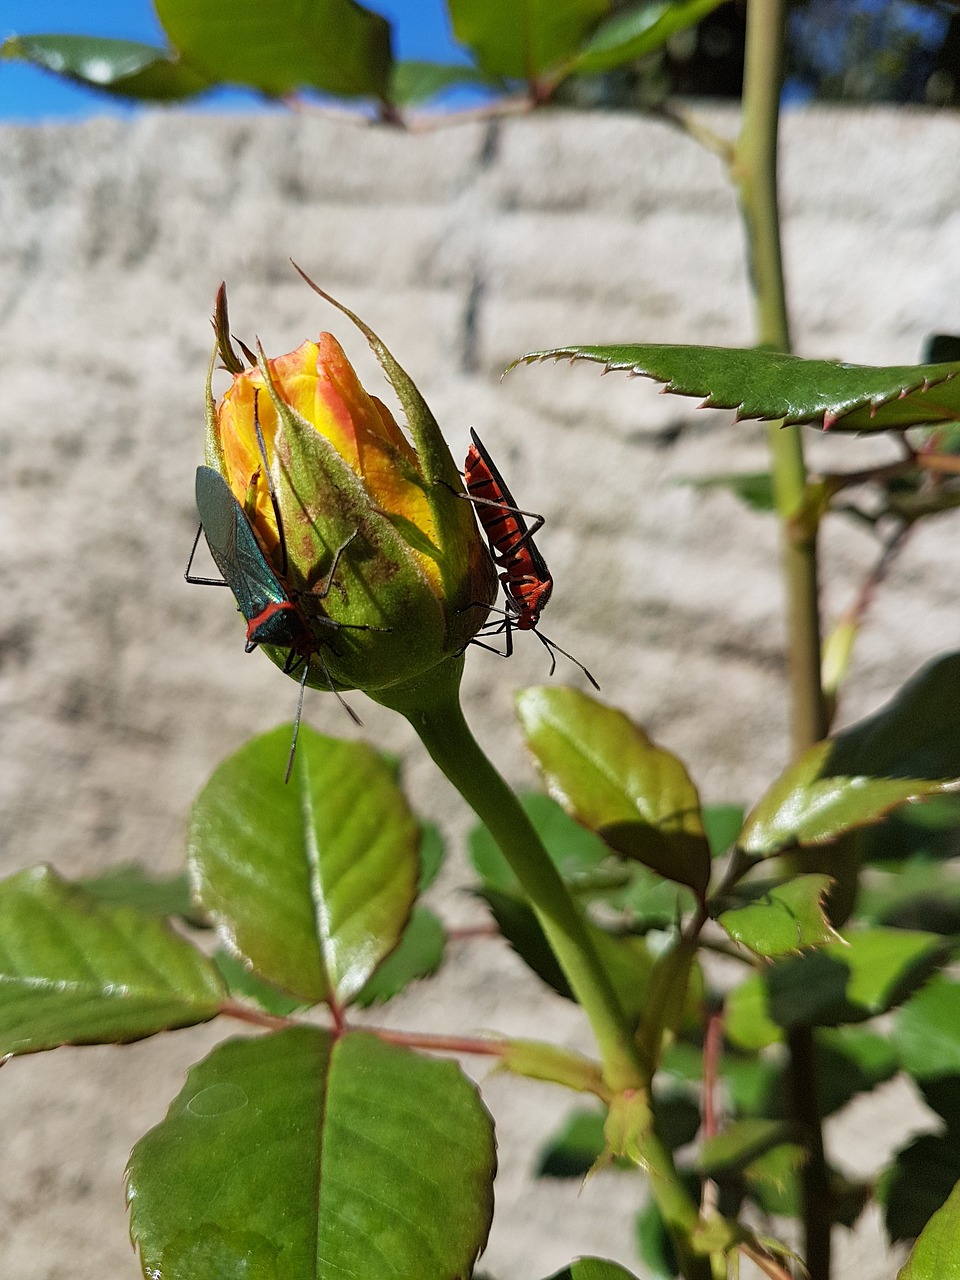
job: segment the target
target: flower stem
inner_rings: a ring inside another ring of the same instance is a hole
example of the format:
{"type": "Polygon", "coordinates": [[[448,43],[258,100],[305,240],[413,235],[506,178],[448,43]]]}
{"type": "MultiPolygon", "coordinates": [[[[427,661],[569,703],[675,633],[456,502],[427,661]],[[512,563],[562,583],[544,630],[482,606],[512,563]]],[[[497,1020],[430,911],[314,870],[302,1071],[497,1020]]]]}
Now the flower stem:
{"type": "Polygon", "coordinates": [[[647,1089],[650,1074],[643,1062],[623,1007],[597,954],[585,920],[520,803],[479,746],[464,719],[459,700],[460,659],[452,660],[433,670],[428,681],[378,692],[376,697],[406,716],[436,764],[485,824],[515,873],[577,998],[591,1022],[603,1062],[605,1079],[612,1090],[647,1089]]]}
{"type": "MultiPolygon", "coordinates": [[[[598,954],[586,922],[519,801],[477,743],[465,721],[459,701],[459,686],[463,657],[449,660],[419,680],[373,693],[376,700],[406,716],[434,761],[487,827],[517,877],[570,984],[594,1031],[603,1065],[604,1081],[613,1093],[649,1095],[651,1071],[638,1046],[629,1021],[598,954]]],[[[711,1280],[709,1259],[695,1254],[688,1243],[698,1223],[698,1210],[679,1178],[669,1149],[653,1131],[643,1137],[642,1163],[651,1176],[651,1191],[670,1230],[686,1280],[711,1280]]]]}

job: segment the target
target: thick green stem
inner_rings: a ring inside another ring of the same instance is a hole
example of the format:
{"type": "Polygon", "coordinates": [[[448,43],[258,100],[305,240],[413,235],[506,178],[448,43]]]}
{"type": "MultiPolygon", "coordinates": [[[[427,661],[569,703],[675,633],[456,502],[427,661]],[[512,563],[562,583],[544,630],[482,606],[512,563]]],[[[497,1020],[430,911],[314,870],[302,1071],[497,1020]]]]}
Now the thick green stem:
{"type": "MultiPolygon", "coordinates": [[[[486,825],[517,877],[570,984],[593,1029],[603,1063],[605,1082],[613,1094],[649,1096],[651,1072],[641,1053],[626,1014],[598,954],[584,918],[518,800],[477,743],[465,721],[459,701],[459,682],[463,663],[461,658],[447,661],[423,679],[374,694],[377,700],[406,716],[436,764],[486,825]]],[[[711,1280],[709,1260],[692,1252],[689,1241],[698,1224],[698,1211],[677,1174],[669,1148],[653,1133],[643,1134],[642,1162],[650,1173],[651,1191],[672,1234],[685,1280],[711,1280]]]]}
{"type": "MultiPolygon", "coordinates": [[[[759,341],[785,351],[791,348],[781,252],[777,184],[777,146],[786,0],[749,0],[742,124],[732,163],[744,221],[759,341]]],[[[775,498],[781,522],[781,560],[787,598],[788,660],[791,697],[791,735],[795,754],[825,736],[828,724],[821,682],[821,648],[817,560],[817,531],[815,522],[805,518],[806,471],[799,428],[772,424],[768,432],[775,498]]],[[[828,1172],[823,1149],[822,1122],[816,1099],[816,1043],[811,1028],[799,1028],[789,1035],[792,1107],[804,1135],[807,1154],[803,1175],[806,1262],[811,1280],[829,1280],[832,1213],[828,1172]]]]}
{"type": "Polygon", "coordinates": [[[644,1064],[622,1005],[598,956],[584,918],[518,800],[476,742],[465,721],[459,701],[460,660],[453,659],[431,672],[429,678],[402,689],[393,688],[376,697],[406,716],[437,765],[486,825],[517,877],[578,1000],[589,1019],[598,1042],[606,1082],[613,1091],[648,1088],[650,1073],[644,1064]]]}

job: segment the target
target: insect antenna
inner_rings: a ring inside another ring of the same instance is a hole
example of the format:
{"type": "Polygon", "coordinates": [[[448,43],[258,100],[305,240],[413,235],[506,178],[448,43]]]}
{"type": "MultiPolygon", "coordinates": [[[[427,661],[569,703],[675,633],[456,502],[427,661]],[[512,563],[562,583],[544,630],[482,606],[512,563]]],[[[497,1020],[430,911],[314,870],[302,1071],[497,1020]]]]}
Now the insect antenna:
{"type": "Polygon", "coordinates": [[[563,649],[537,629],[533,629],[533,632],[551,655],[551,665],[550,676],[554,674],[556,667],[556,654],[560,654],[568,659],[582,671],[594,688],[600,691],[600,686],[587,667],[567,651],[563,649]]]}

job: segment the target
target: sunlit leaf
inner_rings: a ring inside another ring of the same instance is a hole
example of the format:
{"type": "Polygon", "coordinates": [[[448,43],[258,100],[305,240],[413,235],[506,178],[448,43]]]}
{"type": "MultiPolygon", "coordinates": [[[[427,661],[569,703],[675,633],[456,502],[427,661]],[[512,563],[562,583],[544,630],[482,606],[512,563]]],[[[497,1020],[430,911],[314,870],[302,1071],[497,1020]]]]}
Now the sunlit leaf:
{"type": "Polygon", "coordinates": [[[278,96],[309,88],[341,96],[388,97],[391,69],[390,26],[384,18],[352,0],[270,0],[234,0],[228,5],[219,0],[154,0],[158,16],[174,47],[195,66],[215,80],[241,84],[278,96]]]}
{"type": "Polygon", "coordinates": [[[813,874],[798,876],[786,881],[743,884],[733,897],[743,905],[730,905],[717,916],[717,921],[734,940],[761,956],[770,957],[786,954],[822,944],[835,938],[836,934],[824,915],[823,903],[831,881],[829,876],[813,874]]]}
{"type": "Polygon", "coordinates": [[[470,49],[479,65],[488,76],[528,80],[534,79],[566,62],[576,53],[586,37],[611,8],[610,0],[447,0],[455,38],[470,49]]]}
{"type": "Polygon", "coordinates": [[[758,418],[796,423],[816,423],[832,429],[863,431],[897,429],[944,420],[960,420],[960,362],[931,365],[883,367],[863,366],[823,360],[808,360],[761,348],[748,349],[657,344],[613,346],[566,346],[528,353],[515,363],[530,363],[548,359],[589,360],[606,368],[649,377],[677,394],[701,397],[704,406],[734,409],[740,419],[758,418]]]}
{"type": "Polygon", "coordinates": [[[63,881],[50,867],[41,866],[18,873],[0,883],[0,1056],[35,1052],[67,1044],[126,1043],[169,1029],[205,1022],[216,1016],[227,991],[211,961],[159,920],[126,906],[109,906],[81,888],[63,881]]]}
{"type": "Polygon", "coordinates": [[[677,33],[698,22],[720,4],[723,0],[675,0],[671,3],[660,0],[648,1],[618,13],[599,27],[581,49],[568,70],[587,75],[604,72],[644,57],[661,48],[677,33]]]}
{"type": "Polygon", "coordinates": [[[179,58],[176,52],[125,40],[74,35],[37,34],[10,37],[0,47],[0,58],[22,60],[81,84],[114,95],[154,101],[173,101],[191,97],[211,87],[211,80],[179,58]]]}
{"type": "Polygon", "coordinates": [[[710,875],[711,858],[701,818],[698,793],[680,759],[655,744],[625,715],[572,688],[540,686],[521,691],[517,698],[518,713],[526,738],[552,796],[579,821],[596,832],[622,856],[636,859],[666,877],[704,893],[710,875]]]}
{"type": "Polygon", "coordinates": [[[908,1261],[898,1273],[897,1280],[960,1280],[960,1183],[956,1184],[942,1206],[926,1224],[908,1261]]]}
{"type": "Polygon", "coordinates": [[[862,773],[840,772],[839,760],[850,755],[841,738],[835,741],[827,740],[810,748],[776,780],[747,817],[739,842],[743,851],[756,857],[768,857],[797,846],[822,844],[858,827],[880,821],[892,809],[908,801],[941,791],[950,782],[942,775],[930,777],[878,776],[865,771],[871,767],[861,756],[862,773]]]}
{"type": "Polygon", "coordinates": [[[398,942],[409,917],[417,887],[420,832],[388,766],[370,746],[320,736],[303,725],[290,784],[283,783],[290,729],[283,727],[250,742],[220,765],[195,803],[190,825],[188,862],[199,899],[229,946],[243,956],[260,976],[296,996],[315,1002],[332,998],[342,1005],[355,997],[398,942]]]}
{"type": "Polygon", "coordinates": [[[430,1060],[361,1032],[350,1032],[335,1040],[326,1031],[304,1027],[256,1038],[225,1042],[192,1070],[164,1120],[136,1143],[127,1173],[132,1232],[145,1273],[159,1280],[238,1280],[242,1277],[310,1277],[316,1280],[382,1275],[386,1258],[393,1275],[442,1280],[469,1274],[490,1226],[495,1159],[492,1123],[473,1086],[454,1062],[430,1060]]]}

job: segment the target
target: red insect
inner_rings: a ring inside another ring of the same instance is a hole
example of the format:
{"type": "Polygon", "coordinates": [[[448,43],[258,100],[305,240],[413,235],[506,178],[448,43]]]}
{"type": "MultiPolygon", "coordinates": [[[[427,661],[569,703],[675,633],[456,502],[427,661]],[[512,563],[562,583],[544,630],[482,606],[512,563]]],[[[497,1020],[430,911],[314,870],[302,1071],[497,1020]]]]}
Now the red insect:
{"type": "Polygon", "coordinates": [[[532,538],[545,522],[543,516],[519,509],[509,489],[476,432],[471,430],[471,443],[464,465],[465,497],[475,505],[478,518],[490,545],[491,556],[500,570],[499,577],[507,601],[502,621],[494,622],[486,634],[505,634],[505,651],[502,656],[510,657],[513,650],[512,630],[532,630],[551,655],[551,676],[556,669],[556,653],[561,654],[579,666],[596,689],[600,687],[587,668],[538,630],[540,617],[551,596],[554,584],[548,566],[532,538]],[[525,517],[534,522],[528,527],[525,517]]]}

